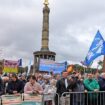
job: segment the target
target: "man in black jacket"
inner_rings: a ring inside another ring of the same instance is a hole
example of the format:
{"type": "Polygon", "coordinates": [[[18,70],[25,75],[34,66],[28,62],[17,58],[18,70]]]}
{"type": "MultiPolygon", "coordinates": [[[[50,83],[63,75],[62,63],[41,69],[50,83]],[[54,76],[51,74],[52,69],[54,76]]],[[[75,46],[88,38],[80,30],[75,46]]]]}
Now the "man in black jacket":
{"type": "Polygon", "coordinates": [[[14,94],[23,93],[24,83],[22,81],[18,80],[17,75],[13,73],[12,76],[12,77],[8,84],[7,89],[7,93],[12,94],[14,94]]]}
{"type": "MultiPolygon", "coordinates": [[[[68,88],[69,82],[68,78],[67,80],[68,73],[67,72],[63,72],[62,74],[62,78],[59,80],[58,80],[56,85],[57,89],[57,93],[59,94],[61,101],[62,105],[65,104],[66,100],[63,98],[66,96],[65,94],[63,95],[64,97],[60,97],[62,96],[62,93],[67,92],[69,92],[68,88]],[[63,103],[62,104],[62,102],[63,102],[63,103]]],[[[56,99],[56,101],[57,101],[57,100],[56,99]]]]}
{"type": "Polygon", "coordinates": [[[58,80],[56,85],[57,89],[57,92],[61,97],[62,93],[67,92],[68,92],[68,89],[67,88],[69,84],[69,82],[67,78],[68,74],[67,72],[63,72],[62,74],[62,78],[59,80],[58,80]]]}

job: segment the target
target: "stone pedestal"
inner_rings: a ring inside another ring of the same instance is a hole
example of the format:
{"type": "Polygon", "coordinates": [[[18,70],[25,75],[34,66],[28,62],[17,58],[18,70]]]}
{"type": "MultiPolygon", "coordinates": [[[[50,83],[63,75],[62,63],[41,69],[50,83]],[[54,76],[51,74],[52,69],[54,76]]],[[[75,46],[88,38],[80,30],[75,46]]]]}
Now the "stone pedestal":
{"type": "Polygon", "coordinates": [[[39,61],[40,59],[44,59],[55,60],[55,57],[56,53],[55,52],[47,51],[38,51],[33,53],[34,55],[34,68],[33,72],[36,73],[34,72],[38,71],[39,67],[38,69],[39,65],[39,61]]]}

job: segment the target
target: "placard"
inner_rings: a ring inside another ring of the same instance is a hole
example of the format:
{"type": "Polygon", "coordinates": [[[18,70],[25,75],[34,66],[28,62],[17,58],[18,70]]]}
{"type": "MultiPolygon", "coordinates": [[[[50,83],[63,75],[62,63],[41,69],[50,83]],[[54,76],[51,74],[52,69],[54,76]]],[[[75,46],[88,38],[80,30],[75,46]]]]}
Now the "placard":
{"type": "Polygon", "coordinates": [[[21,105],[22,101],[21,95],[4,95],[0,98],[2,98],[2,105],[21,105]]]}
{"type": "Polygon", "coordinates": [[[42,95],[30,94],[23,94],[23,100],[26,101],[31,101],[38,102],[42,102],[42,95]]]}

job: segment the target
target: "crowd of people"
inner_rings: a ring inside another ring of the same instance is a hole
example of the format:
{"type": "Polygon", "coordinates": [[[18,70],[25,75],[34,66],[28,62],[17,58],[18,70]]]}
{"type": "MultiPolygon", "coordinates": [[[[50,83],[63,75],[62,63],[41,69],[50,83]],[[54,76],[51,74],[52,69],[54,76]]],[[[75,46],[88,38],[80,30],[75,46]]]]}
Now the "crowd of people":
{"type": "MultiPolygon", "coordinates": [[[[98,105],[105,105],[105,93],[102,91],[105,91],[105,73],[103,73],[99,74],[98,72],[94,74],[90,73],[81,75],[83,74],[76,72],[71,73],[67,74],[69,73],[65,71],[61,73],[63,74],[56,74],[50,73],[52,74],[44,73],[40,73],[38,72],[33,75],[28,75],[28,77],[25,73],[21,74],[10,73],[6,74],[0,75],[0,95],[9,94],[15,94],[15,95],[23,93],[31,94],[58,94],[60,98],[60,105],[65,105],[66,101],[67,101],[66,98],[68,95],[68,94],[64,94],[64,92],[72,92],[69,95],[69,104],[67,105],[97,105],[97,101],[98,103],[98,105]],[[93,93],[86,94],[89,92],[95,92],[93,93]],[[99,93],[99,91],[104,93],[99,93]],[[80,94],[78,94],[76,93],[80,92],[80,94]],[[72,94],[73,92],[76,94],[72,94]]],[[[54,100],[53,104],[58,105],[58,96],[56,95],[54,97],[55,100],[54,100]]],[[[51,105],[50,100],[48,103],[44,103],[47,105],[51,105]]]]}

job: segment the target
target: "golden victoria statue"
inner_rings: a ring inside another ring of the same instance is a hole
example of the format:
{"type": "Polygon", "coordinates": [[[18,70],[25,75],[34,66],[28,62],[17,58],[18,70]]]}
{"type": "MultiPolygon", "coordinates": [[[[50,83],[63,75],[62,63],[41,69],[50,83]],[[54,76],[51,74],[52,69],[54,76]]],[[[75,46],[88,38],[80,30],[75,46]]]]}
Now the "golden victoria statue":
{"type": "Polygon", "coordinates": [[[48,0],[45,0],[44,3],[46,5],[48,5],[48,3],[49,5],[48,0]]]}

